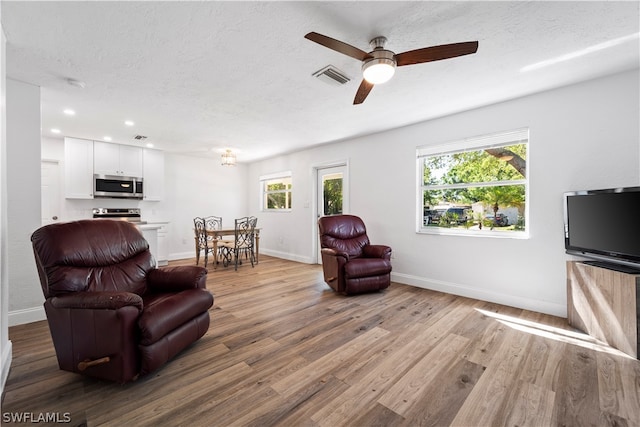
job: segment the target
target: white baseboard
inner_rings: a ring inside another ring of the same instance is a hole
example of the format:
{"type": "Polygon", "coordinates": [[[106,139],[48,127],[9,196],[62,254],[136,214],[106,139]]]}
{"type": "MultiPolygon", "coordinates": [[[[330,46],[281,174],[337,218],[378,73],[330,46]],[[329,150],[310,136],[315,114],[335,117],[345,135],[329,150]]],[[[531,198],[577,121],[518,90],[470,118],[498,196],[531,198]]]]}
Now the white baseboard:
{"type": "Polygon", "coordinates": [[[12,361],[12,343],[10,340],[5,343],[1,357],[2,357],[0,365],[1,366],[0,389],[0,395],[3,395],[4,389],[9,373],[12,361]]]}
{"type": "Polygon", "coordinates": [[[8,314],[8,322],[9,326],[13,326],[39,321],[46,320],[46,315],[43,306],[11,311],[8,314]]]}
{"type": "Polygon", "coordinates": [[[567,309],[565,305],[555,303],[499,293],[480,289],[472,288],[463,285],[400,273],[391,272],[392,281],[426,289],[438,291],[480,300],[538,312],[565,318],[567,317],[567,309]]]}
{"type": "MultiPolygon", "coordinates": [[[[286,252],[273,250],[265,248],[261,248],[259,253],[265,255],[308,264],[313,264],[316,262],[309,257],[293,254],[286,252]]],[[[191,252],[187,252],[170,254],[168,258],[170,261],[185,259],[194,258],[194,254],[191,250],[191,252]]]]}
{"type": "Polygon", "coordinates": [[[186,252],[169,254],[168,259],[168,260],[172,261],[185,259],[194,258],[195,258],[195,254],[193,250],[192,251],[186,252]]]}
{"type": "Polygon", "coordinates": [[[311,257],[302,256],[285,252],[268,249],[264,249],[260,248],[260,254],[262,254],[279,258],[297,262],[308,264],[315,264],[315,260],[312,260],[311,257]]]}
{"type": "MultiPolygon", "coordinates": [[[[566,305],[546,301],[538,300],[473,288],[464,285],[401,273],[393,272],[391,274],[392,281],[413,286],[452,294],[505,305],[543,313],[565,318],[567,317],[567,309],[566,305]]],[[[315,264],[315,260],[310,257],[298,255],[266,248],[261,248],[260,253],[270,256],[308,264],[315,264]]],[[[171,254],[169,260],[185,259],[193,257],[193,252],[171,254]]]]}

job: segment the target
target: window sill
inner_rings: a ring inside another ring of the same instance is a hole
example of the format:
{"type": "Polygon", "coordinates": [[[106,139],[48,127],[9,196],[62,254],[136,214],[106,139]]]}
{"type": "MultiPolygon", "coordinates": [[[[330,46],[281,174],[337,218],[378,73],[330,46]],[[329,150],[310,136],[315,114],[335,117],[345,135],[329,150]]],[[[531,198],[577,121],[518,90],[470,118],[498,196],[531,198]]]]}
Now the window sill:
{"type": "Polygon", "coordinates": [[[416,234],[435,235],[456,236],[479,237],[510,239],[517,239],[521,240],[530,238],[528,231],[503,231],[486,229],[482,230],[455,229],[440,227],[430,227],[426,228],[422,227],[416,231],[416,234]]]}

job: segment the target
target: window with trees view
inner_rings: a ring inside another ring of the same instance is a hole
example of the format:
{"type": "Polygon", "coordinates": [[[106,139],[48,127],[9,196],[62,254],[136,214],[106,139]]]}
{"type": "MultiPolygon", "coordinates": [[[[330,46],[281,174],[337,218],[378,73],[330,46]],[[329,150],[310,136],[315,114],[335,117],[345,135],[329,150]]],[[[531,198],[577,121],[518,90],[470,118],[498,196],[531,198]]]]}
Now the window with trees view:
{"type": "Polygon", "coordinates": [[[418,197],[419,211],[419,231],[439,233],[512,236],[511,237],[527,236],[527,202],[528,184],[527,171],[528,129],[480,137],[436,146],[418,147],[417,153],[420,188],[418,197]]]}
{"type": "Polygon", "coordinates": [[[282,175],[261,178],[263,199],[263,210],[290,210],[292,201],[292,180],[290,172],[282,175]]]}

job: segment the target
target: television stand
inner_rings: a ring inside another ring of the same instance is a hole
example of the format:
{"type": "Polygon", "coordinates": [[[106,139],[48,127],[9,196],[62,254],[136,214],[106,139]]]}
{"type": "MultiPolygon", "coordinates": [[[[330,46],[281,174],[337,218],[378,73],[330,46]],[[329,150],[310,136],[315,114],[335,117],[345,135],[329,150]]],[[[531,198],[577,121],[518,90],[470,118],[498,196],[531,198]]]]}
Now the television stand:
{"type": "Polygon", "coordinates": [[[584,264],[590,265],[610,270],[612,270],[624,273],[637,275],[640,274],[640,268],[636,268],[629,266],[601,261],[583,261],[584,264]]]}
{"type": "Polygon", "coordinates": [[[590,335],[635,358],[640,356],[640,272],[635,270],[631,273],[623,272],[601,267],[592,263],[573,261],[567,261],[567,317],[570,325],[590,335]]]}

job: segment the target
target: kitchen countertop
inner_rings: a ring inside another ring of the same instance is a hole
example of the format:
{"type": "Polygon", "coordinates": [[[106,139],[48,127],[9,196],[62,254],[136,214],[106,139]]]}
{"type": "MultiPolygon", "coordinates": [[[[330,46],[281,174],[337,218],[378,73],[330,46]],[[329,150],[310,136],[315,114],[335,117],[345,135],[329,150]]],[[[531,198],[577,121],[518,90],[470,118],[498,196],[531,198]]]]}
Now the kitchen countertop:
{"type": "Polygon", "coordinates": [[[152,230],[156,229],[156,230],[162,227],[162,224],[160,223],[143,223],[145,224],[140,223],[142,224],[137,224],[137,227],[142,230],[152,230]]]}

